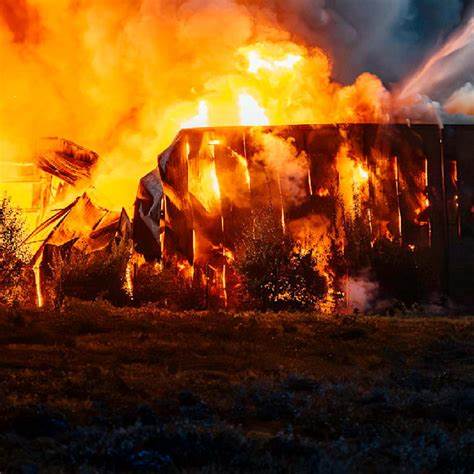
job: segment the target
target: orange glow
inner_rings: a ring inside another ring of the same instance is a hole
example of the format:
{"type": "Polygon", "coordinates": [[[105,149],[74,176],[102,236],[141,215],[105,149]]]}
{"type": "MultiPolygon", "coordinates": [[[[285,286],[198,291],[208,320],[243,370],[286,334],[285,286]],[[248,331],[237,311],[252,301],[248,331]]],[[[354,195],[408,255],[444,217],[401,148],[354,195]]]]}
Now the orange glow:
{"type": "Polygon", "coordinates": [[[246,183],[248,187],[248,188],[250,192],[250,174],[247,161],[245,157],[236,152],[232,150],[232,156],[237,159],[237,160],[239,164],[242,168],[244,173],[246,183]]]}
{"type": "Polygon", "coordinates": [[[131,258],[129,260],[126,267],[125,274],[124,290],[129,297],[133,299],[133,278],[132,276],[134,264],[131,258]]]}
{"type": "Polygon", "coordinates": [[[182,277],[188,280],[192,280],[194,275],[194,266],[190,265],[188,261],[179,261],[176,266],[179,273],[182,277]]]}
{"type": "Polygon", "coordinates": [[[217,176],[215,162],[213,161],[210,167],[210,177],[213,191],[218,200],[220,201],[221,197],[220,188],[218,178],[217,176]]]}

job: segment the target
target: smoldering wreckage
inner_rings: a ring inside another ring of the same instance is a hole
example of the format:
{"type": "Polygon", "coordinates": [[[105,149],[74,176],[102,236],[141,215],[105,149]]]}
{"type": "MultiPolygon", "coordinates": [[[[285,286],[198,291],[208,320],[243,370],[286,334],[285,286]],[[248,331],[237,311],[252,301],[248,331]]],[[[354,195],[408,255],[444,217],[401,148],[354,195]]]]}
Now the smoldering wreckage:
{"type": "MultiPolygon", "coordinates": [[[[335,125],[254,126],[182,129],[169,148],[158,156],[156,167],[140,180],[132,220],[125,210],[113,212],[96,205],[85,192],[43,220],[27,240],[38,243],[30,265],[36,284],[36,304],[40,306],[52,304],[51,286],[59,256],[63,266],[75,250],[94,259],[104,258],[113,245],[124,244],[130,247],[130,260],[125,270],[126,291],[132,299],[134,274],[143,262],[159,262],[176,267],[190,285],[204,287],[210,304],[228,306],[232,290],[231,276],[236,246],[245,231],[255,226],[256,210],[270,208],[282,234],[288,233],[316,250],[321,272],[327,280],[327,301],[331,309],[355,308],[359,300],[353,284],[361,273],[360,262],[350,261],[342,276],[334,268],[334,252],[350,253],[351,236],[348,230],[358,227],[372,248],[385,240],[414,255],[429,252],[429,271],[433,277],[434,291],[465,307],[473,307],[472,278],[474,266],[474,126],[470,125],[384,124],[341,124],[335,125]],[[274,165],[279,160],[285,163],[284,167],[274,165]]],[[[49,138],[35,160],[43,178],[37,191],[38,209],[51,209],[65,190],[90,181],[99,155],[66,140],[49,138]]],[[[388,272],[398,271],[394,265],[388,272]]]]}

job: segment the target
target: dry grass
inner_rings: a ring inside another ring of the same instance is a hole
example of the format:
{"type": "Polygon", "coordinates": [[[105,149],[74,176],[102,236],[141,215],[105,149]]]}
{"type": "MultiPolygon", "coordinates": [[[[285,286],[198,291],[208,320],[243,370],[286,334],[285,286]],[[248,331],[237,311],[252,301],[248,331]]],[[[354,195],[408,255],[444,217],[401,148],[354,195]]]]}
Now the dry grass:
{"type": "Polygon", "coordinates": [[[71,302],[61,314],[37,311],[14,313],[6,310],[0,313],[0,422],[3,428],[0,438],[0,470],[30,465],[61,472],[88,468],[89,472],[115,470],[178,471],[208,468],[218,471],[286,471],[327,472],[328,466],[342,472],[362,470],[454,471],[467,472],[474,467],[474,320],[468,317],[454,318],[321,317],[300,313],[169,313],[152,308],[116,309],[104,304],[71,302]]]}

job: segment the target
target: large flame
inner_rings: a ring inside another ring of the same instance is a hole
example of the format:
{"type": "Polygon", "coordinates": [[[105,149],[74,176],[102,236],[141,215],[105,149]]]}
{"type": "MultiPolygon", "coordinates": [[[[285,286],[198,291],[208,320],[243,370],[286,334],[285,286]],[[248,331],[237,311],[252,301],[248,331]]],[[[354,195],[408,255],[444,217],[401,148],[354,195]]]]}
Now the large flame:
{"type": "Polygon", "coordinates": [[[262,125],[268,125],[269,123],[268,117],[266,115],[265,111],[259,104],[251,95],[245,93],[239,94],[239,103],[240,121],[241,125],[253,125],[257,126],[262,125]]]}
{"type": "Polygon", "coordinates": [[[174,2],[155,0],[125,0],[118,3],[110,0],[71,2],[64,0],[3,0],[7,7],[0,10],[0,57],[2,64],[2,87],[0,93],[0,161],[30,161],[37,139],[44,136],[63,136],[98,152],[101,158],[91,191],[102,205],[113,209],[133,204],[138,179],[150,170],[157,152],[169,144],[180,128],[201,126],[355,122],[381,121],[387,118],[386,99],[388,94],[380,81],[369,73],[361,75],[353,85],[343,86],[332,82],[332,62],[322,50],[287,41],[289,36],[269,15],[256,22],[247,7],[235,1],[199,2],[174,2]]]}

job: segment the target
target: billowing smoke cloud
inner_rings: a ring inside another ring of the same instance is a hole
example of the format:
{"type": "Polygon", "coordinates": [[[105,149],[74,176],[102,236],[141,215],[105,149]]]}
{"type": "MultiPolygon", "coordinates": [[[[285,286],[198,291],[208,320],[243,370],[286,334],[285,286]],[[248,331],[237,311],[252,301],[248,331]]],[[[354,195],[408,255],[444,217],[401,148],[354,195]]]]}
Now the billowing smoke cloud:
{"type": "Polygon", "coordinates": [[[211,75],[226,74],[236,48],[244,44],[254,35],[264,37],[266,33],[258,33],[246,7],[231,0],[138,0],[1,0],[0,5],[0,55],[2,66],[0,101],[0,160],[30,159],[37,138],[54,135],[69,138],[98,152],[102,158],[96,184],[102,204],[113,207],[133,202],[137,180],[153,166],[153,157],[170,143],[182,119],[193,115],[193,102],[199,95],[211,75]]]}
{"type": "MultiPolygon", "coordinates": [[[[293,34],[307,42],[323,47],[333,57],[335,78],[343,82],[352,82],[361,72],[368,71],[375,74],[387,83],[399,88],[399,83],[403,84],[406,78],[416,74],[422,64],[442,48],[445,41],[464,27],[473,16],[474,2],[469,0],[379,0],[274,0],[277,20],[293,34]]],[[[437,62],[424,79],[417,84],[419,90],[413,90],[416,102],[412,114],[407,107],[405,117],[433,121],[433,109],[444,102],[453,92],[467,82],[474,82],[474,37],[467,30],[464,43],[437,62]]],[[[448,121],[459,120],[458,117],[447,117],[448,121]]],[[[438,116],[445,116],[442,106],[438,116]]]]}
{"type": "Polygon", "coordinates": [[[451,114],[457,114],[474,115],[474,87],[473,83],[466,83],[463,87],[453,93],[448,99],[445,104],[445,110],[451,114]]]}
{"type": "Polygon", "coordinates": [[[455,29],[459,26],[469,13],[470,0],[289,0],[274,0],[277,19],[294,34],[302,37],[305,41],[322,46],[331,53],[335,61],[335,70],[336,78],[343,81],[351,81],[362,72],[369,71],[377,75],[387,82],[397,82],[419,66],[420,62],[455,29]]]}

